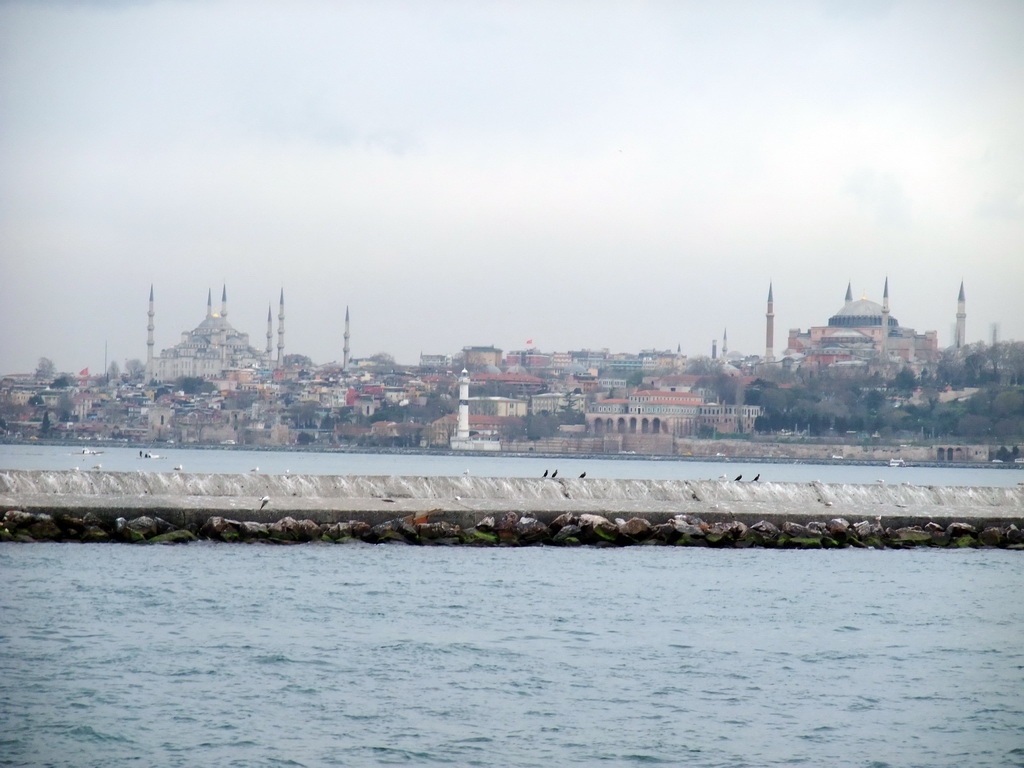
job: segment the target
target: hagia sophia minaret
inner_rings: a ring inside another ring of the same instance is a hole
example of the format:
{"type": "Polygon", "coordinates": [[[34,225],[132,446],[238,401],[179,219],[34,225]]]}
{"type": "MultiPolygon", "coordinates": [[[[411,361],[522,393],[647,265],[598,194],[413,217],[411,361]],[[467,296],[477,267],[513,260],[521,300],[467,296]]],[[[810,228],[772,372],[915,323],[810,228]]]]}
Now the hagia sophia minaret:
{"type": "Polygon", "coordinates": [[[722,357],[725,358],[727,357],[728,350],[727,329],[723,329],[722,346],[722,357]]]}
{"type": "Polygon", "coordinates": [[[346,308],[344,334],[343,357],[342,371],[348,370],[350,349],[349,345],[350,333],[350,324],[349,309],[347,305],[346,308]]]}
{"type": "Polygon", "coordinates": [[[284,327],[285,314],[284,309],[284,296],[282,287],[280,295],[280,299],[278,319],[278,324],[277,367],[279,368],[283,366],[284,358],[284,350],[285,346],[284,337],[285,332],[284,327]]]}
{"type": "MultiPolygon", "coordinates": [[[[147,313],[150,317],[150,322],[145,328],[147,335],[145,341],[145,375],[146,381],[153,381],[153,332],[155,328],[153,324],[153,318],[156,313],[153,310],[153,285],[151,282],[150,287],[150,309],[147,313]]],[[[961,287],[961,295],[963,296],[965,290],[961,287]]]]}
{"type": "Polygon", "coordinates": [[[773,286],[770,281],[767,301],[766,324],[766,343],[765,362],[768,363],[774,362],[774,317],[773,286]]]}
{"type": "Polygon", "coordinates": [[[889,303],[888,277],[886,277],[884,282],[881,322],[882,325],[879,352],[879,356],[884,363],[889,361],[888,347],[890,310],[889,303]]]}
{"type": "Polygon", "coordinates": [[[965,322],[966,318],[965,305],[965,297],[963,281],[961,281],[959,292],[956,319],[955,346],[958,350],[965,346],[965,322]]]}

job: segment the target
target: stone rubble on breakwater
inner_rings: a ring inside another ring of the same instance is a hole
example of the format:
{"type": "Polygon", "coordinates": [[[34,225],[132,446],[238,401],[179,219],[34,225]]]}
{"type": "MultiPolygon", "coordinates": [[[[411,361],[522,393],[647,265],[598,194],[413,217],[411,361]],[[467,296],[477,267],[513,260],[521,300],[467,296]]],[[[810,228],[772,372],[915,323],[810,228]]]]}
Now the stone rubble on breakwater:
{"type": "Polygon", "coordinates": [[[965,522],[953,522],[944,526],[934,523],[893,528],[868,520],[852,523],[842,518],[802,523],[785,521],[779,526],[765,519],[749,526],[740,521],[707,522],[696,516],[678,514],[655,524],[643,517],[612,521],[602,515],[563,513],[546,524],[536,518],[509,511],[499,516],[487,515],[468,528],[443,520],[430,522],[431,513],[389,519],[375,525],[359,520],[330,523],[287,517],[271,523],[235,520],[213,515],[194,528],[176,527],[162,518],[145,515],[131,519],[117,518],[112,524],[91,512],[82,517],[10,510],[4,514],[0,542],[118,542],[148,544],[171,544],[205,540],[234,543],[294,544],[311,542],[385,544],[433,546],[583,546],[612,547],[647,545],[740,548],[754,547],[791,549],[856,548],[899,549],[918,547],[976,548],[981,546],[1024,551],[1024,532],[1013,522],[979,528],[965,522]]]}

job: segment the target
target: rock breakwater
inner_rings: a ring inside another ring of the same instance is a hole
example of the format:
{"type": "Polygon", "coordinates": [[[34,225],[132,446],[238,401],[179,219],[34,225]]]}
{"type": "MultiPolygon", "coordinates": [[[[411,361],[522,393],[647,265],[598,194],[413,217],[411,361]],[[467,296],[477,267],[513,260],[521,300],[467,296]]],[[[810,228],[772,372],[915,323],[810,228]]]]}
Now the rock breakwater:
{"type": "Polygon", "coordinates": [[[797,523],[785,520],[780,526],[765,519],[748,526],[739,520],[712,522],[681,513],[656,523],[641,517],[610,520],[602,515],[563,513],[548,523],[513,512],[483,517],[467,528],[445,520],[431,520],[431,513],[389,519],[374,525],[362,520],[328,523],[287,517],[268,523],[211,516],[196,528],[180,528],[161,518],[145,515],[130,519],[118,518],[111,523],[89,512],[83,517],[11,510],[4,515],[0,541],[26,543],[44,541],[96,543],[175,544],[202,540],[250,544],[351,543],[438,546],[552,546],[575,547],[669,546],[735,548],[825,549],[850,548],[902,549],[920,547],[968,548],[991,547],[1024,551],[1024,532],[1014,523],[979,528],[967,522],[886,527],[877,520],[852,523],[843,518],[797,523]]]}

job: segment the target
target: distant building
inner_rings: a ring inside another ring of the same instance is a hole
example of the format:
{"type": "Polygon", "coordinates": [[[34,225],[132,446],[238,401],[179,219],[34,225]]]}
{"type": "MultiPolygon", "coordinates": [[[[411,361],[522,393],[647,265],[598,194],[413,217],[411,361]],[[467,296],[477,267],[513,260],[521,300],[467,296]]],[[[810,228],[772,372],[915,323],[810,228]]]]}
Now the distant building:
{"type": "Polygon", "coordinates": [[[492,367],[497,368],[501,364],[503,355],[501,350],[491,346],[470,346],[463,348],[463,354],[464,364],[467,369],[476,370],[492,367]]]}
{"type": "MultiPolygon", "coordinates": [[[[803,332],[798,328],[790,330],[786,355],[791,360],[797,360],[801,366],[811,367],[888,365],[895,362],[918,366],[934,363],[938,360],[939,351],[936,331],[917,332],[912,328],[901,326],[898,320],[890,314],[888,284],[886,278],[881,305],[864,297],[854,301],[851,286],[847,290],[844,305],[830,318],[825,326],[814,326],[803,332]]],[[[772,319],[769,311],[769,336],[772,319]]]]}
{"type": "Polygon", "coordinates": [[[206,316],[195,329],[183,332],[179,343],[154,356],[154,293],[151,285],[149,300],[146,373],[150,380],[165,381],[186,377],[223,378],[231,369],[280,366],[284,352],[284,298],[282,290],[280,301],[278,336],[278,360],[273,362],[271,351],[272,318],[268,307],[267,341],[265,350],[254,349],[249,342],[249,335],[236,330],[228,321],[226,285],[223,290],[220,311],[215,313],[212,303],[212,292],[208,294],[206,316]]]}

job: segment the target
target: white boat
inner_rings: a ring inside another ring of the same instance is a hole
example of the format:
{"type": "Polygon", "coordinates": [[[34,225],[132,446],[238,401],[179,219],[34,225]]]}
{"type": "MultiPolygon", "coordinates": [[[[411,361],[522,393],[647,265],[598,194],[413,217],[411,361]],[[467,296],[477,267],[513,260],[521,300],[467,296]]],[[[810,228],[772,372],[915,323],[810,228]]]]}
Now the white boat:
{"type": "Polygon", "coordinates": [[[906,462],[901,458],[894,458],[889,460],[889,467],[906,467],[906,462]]]}

